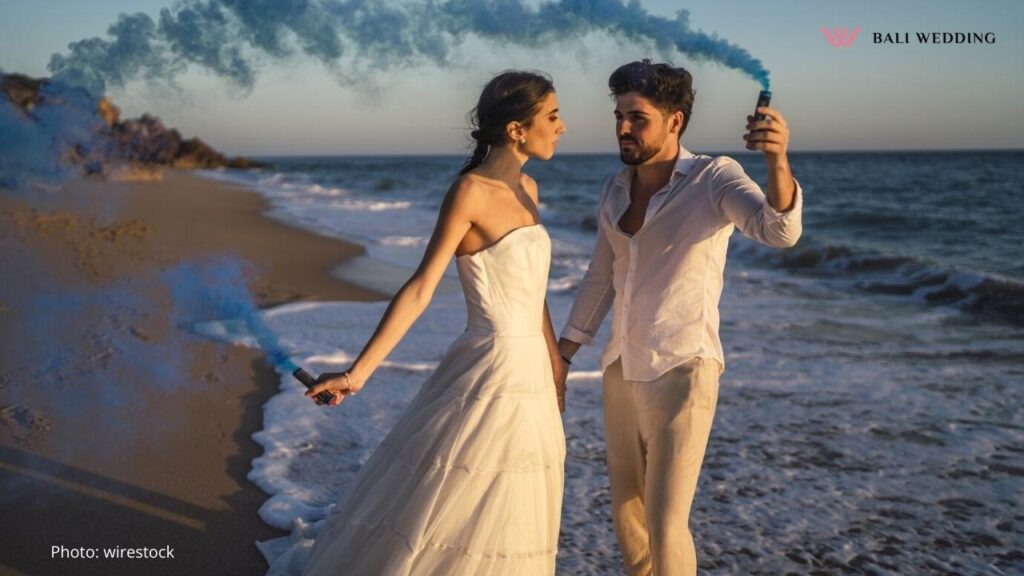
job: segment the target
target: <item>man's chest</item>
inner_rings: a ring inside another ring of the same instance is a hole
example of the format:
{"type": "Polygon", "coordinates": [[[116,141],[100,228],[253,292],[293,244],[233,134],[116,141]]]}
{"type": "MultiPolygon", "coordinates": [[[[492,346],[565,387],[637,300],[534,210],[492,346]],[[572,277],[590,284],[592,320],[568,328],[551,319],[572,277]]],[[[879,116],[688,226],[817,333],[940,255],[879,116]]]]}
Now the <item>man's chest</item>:
{"type": "Polygon", "coordinates": [[[639,198],[630,202],[617,222],[619,230],[626,234],[631,236],[637,233],[643,225],[645,221],[646,215],[650,202],[650,197],[646,198],[639,198]]]}
{"type": "Polygon", "coordinates": [[[633,189],[624,194],[624,206],[620,206],[619,211],[621,212],[616,221],[620,231],[630,236],[636,234],[643,226],[645,222],[657,211],[668,195],[668,190],[667,186],[657,190],[651,190],[633,189]]]}
{"type": "Polygon", "coordinates": [[[728,222],[715,213],[700,190],[682,189],[659,192],[650,196],[638,195],[630,197],[622,196],[619,202],[608,202],[603,210],[602,225],[606,230],[607,238],[616,257],[624,256],[629,250],[639,250],[642,246],[662,252],[666,250],[711,240],[727,227],[728,222]]]}

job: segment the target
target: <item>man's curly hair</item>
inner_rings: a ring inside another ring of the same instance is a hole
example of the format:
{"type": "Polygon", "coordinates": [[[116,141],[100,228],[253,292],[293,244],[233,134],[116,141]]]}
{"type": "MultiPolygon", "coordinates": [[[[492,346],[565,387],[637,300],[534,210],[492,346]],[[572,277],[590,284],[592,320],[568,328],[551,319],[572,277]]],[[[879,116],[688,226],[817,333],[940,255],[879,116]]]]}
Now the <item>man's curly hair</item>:
{"type": "Polygon", "coordinates": [[[695,93],[692,89],[692,75],[683,67],[675,67],[668,63],[653,63],[647,58],[640,61],[635,61],[621,66],[611,74],[608,82],[613,98],[632,91],[639,93],[667,115],[680,110],[684,116],[680,136],[685,130],[691,117],[695,93]]]}

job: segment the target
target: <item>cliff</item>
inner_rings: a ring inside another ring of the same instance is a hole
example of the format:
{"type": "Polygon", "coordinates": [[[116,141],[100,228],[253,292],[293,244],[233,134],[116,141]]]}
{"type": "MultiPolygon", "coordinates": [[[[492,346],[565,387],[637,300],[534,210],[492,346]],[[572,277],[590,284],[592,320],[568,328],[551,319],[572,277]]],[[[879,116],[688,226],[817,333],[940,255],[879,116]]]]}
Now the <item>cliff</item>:
{"type": "Polygon", "coordinates": [[[206,169],[222,167],[249,168],[260,164],[241,157],[228,158],[198,138],[184,139],[176,129],[166,127],[159,118],[146,113],[138,118],[122,120],[119,108],[106,98],[97,98],[80,88],[65,85],[46,79],[37,79],[19,74],[0,74],[0,91],[14,110],[5,120],[9,123],[19,123],[18,132],[26,142],[19,152],[24,156],[30,154],[33,146],[54,156],[46,161],[31,157],[29,164],[37,166],[49,163],[78,168],[82,174],[114,178],[159,177],[161,168],[206,169]]]}

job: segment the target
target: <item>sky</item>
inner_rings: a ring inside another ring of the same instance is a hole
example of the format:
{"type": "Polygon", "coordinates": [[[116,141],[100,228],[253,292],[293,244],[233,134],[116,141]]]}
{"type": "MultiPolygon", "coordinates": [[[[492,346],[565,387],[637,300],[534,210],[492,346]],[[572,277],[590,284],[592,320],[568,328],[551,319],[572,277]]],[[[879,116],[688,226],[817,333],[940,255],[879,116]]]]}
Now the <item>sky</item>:
{"type": "MultiPolygon", "coordinates": [[[[742,151],[745,117],[752,109],[761,86],[750,77],[729,67],[598,31],[532,48],[499,43],[470,35],[450,53],[444,66],[429,63],[372,73],[340,63],[329,66],[296,50],[283,58],[255,53],[256,75],[250,90],[194,65],[171,84],[137,79],[106,92],[127,117],[150,111],[187,136],[198,136],[226,153],[243,155],[460,154],[469,146],[467,115],[489,77],[508,68],[542,69],[553,77],[568,131],[560,143],[560,152],[615,152],[613,103],[608,96],[607,77],[618,65],[644,57],[671,61],[692,71],[696,96],[694,113],[682,143],[692,151],[742,151]]],[[[1024,22],[1024,3],[1017,0],[929,0],[830,2],[803,0],[767,2],[740,0],[698,1],[638,0],[650,14],[672,19],[680,8],[689,11],[690,26],[745,49],[771,72],[773,102],[790,124],[792,151],[1024,148],[1024,41],[1015,28],[1024,22]],[[995,44],[921,45],[914,37],[915,32],[994,32],[995,44]],[[820,28],[862,27],[853,46],[837,49],[828,43],[820,28]],[[911,44],[875,44],[874,34],[909,34],[911,44]]],[[[121,13],[143,12],[154,18],[175,3],[155,0],[0,0],[0,70],[45,77],[52,53],[66,53],[69,43],[92,37],[103,37],[121,13]]]]}

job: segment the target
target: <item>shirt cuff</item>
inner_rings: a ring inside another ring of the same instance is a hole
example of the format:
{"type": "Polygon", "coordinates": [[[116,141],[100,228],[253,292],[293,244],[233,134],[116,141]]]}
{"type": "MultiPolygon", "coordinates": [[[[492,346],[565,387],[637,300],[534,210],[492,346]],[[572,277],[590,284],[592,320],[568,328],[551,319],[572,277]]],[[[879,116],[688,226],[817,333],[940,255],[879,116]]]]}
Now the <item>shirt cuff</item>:
{"type": "Polygon", "coordinates": [[[567,325],[563,330],[560,337],[583,345],[589,345],[593,343],[593,337],[582,331],[567,325]]]}
{"type": "Polygon", "coordinates": [[[770,220],[779,220],[786,219],[795,214],[799,214],[802,209],[802,188],[797,180],[793,178],[795,187],[794,196],[792,202],[792,206],[790,210],[783,212],[776,210],[769,201],[766,194],[764,201],[764,211],[770,220]]]}

